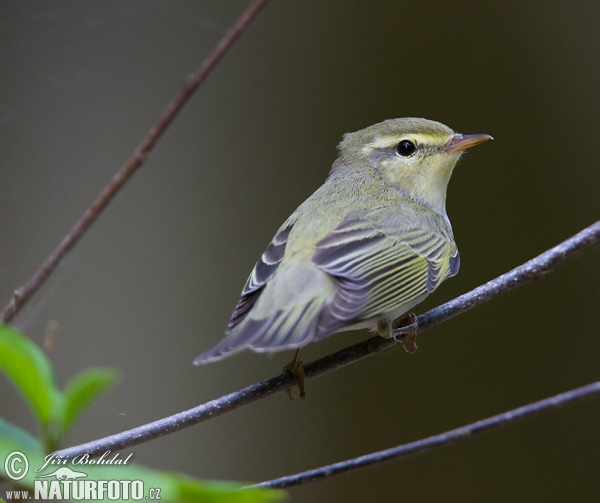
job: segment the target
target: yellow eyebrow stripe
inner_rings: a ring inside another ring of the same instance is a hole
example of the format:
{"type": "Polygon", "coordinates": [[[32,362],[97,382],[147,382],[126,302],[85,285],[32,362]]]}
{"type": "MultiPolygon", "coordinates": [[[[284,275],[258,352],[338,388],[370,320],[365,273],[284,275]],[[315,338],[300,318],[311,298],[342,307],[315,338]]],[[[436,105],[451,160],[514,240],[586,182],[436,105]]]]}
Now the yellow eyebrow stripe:
{"type": "Polygon", "coordinates": [[[440,143],[440,137],[426,134],[407,134],[405,135],[389,135],[378,138],[368,144],[365,148],[370,149],[374,149],[389,148],[396,145],[396,144],[405,139],[410,140],[420,145],[436,143],[440,143]]]}

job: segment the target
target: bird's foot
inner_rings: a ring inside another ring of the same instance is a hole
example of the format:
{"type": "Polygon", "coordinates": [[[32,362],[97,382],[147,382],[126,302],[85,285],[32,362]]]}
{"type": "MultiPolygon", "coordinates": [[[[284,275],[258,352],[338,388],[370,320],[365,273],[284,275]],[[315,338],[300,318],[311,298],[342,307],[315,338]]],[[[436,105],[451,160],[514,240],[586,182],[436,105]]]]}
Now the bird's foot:
{"type": "Polygon", "coordinates": [[[417,349],[416,338],[418,331],[418,321],[416,315],[412,313],[409,313],[393,322],[392,336],[400,342],[408,353],[415,353],[417,349]]]}
{"type": "MultiPolygon", "coordinates": [[[[297,349],[293,360],[284,367],[283,370],[290,373],[294,376],[296,386],[298,387],[301,401],[306,399],[305,386],[305,374],[303,365],[300,359],[300,349],[297,349]]],[[[292,389],[287,387],[286,391],[290,399],[293,400],[292,389]]]]}

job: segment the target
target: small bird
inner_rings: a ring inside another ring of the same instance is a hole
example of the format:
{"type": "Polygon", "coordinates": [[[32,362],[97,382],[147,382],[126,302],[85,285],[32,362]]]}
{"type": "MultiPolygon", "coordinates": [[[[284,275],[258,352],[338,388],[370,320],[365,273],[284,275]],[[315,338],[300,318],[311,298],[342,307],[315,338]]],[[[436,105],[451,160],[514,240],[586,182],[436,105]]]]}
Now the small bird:
{"type": "Polygon", "coordinates": [[[245,349],[261,352],[273,352],[297,348],[296,357],[286,369],[294,374],[303,399],[303,372],[299,358],[299,348],[337,332],[369,327],[385,338],[412,335],[403,339],[407,350],[415,351],[416,317],[407,318],[408,327],[394,329],[394,321],[422,301],[446,279],[457,274],[461,262],[445,207],[447,188],[454,166],[465,149],[493,138],[487,134],[461,135],[439,122],[419,118],[399,118],[385,121],[344,136],[338,147],[339,154],[326,181],[280,227],[255,266],[244,287],[221,342],[194,360],[195,365],[216,361],[245,349]]]}

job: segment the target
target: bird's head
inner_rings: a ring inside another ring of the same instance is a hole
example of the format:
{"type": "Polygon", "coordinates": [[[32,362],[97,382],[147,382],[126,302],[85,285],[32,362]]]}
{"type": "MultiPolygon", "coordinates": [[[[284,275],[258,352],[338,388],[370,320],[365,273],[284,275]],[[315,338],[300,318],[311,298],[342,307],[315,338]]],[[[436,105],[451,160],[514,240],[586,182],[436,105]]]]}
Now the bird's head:
{"type": "Polygon", "coordinates": [[[419,118],[400,118],[385,121],[354,133],[347,133],[339,146],[340,160],[348,167],[367,170],[382,180],[385,185],[395,188],[415,201],[445,215],[446,189],[455,164],[465,149],[479,144],[493,138],[486,134],[463,135],[455,132],[442,123],[419,118]]]}

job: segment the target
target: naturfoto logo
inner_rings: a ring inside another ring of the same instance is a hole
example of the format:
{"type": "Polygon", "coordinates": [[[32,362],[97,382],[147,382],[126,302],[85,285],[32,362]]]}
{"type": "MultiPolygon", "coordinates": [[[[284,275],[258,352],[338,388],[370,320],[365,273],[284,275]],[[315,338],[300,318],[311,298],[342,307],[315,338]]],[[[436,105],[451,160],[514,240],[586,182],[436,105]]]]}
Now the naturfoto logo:
{"type": "MultiPolygon", "coordinates": [[[[132,454],[121,458],[118,452],[111,456],[111,452],[107,451],[97,459],[85,454],[72,459],[51,454],[45,457],[44,464],[33,471],[37,473],[49,467],[54,471],[36,474],[33,486],[33,498],[28,490],[12,490],[6,491],[7,499],[63,500],[70,499],[78,501],[114,500],[119,499],[125,500],[160,499],[161,488],[149,488],[146,493],[143,480],[98,480],[84,472],[65,465],[125,465],[130,461],[132,454]]],[[[29,462],[27,456],[18,450],[7,455],[4,461],[4,470],[7,477],[16,482],[22,480],[27,474],[29,470],[29,462]]]]}

